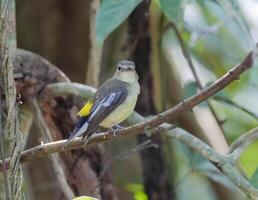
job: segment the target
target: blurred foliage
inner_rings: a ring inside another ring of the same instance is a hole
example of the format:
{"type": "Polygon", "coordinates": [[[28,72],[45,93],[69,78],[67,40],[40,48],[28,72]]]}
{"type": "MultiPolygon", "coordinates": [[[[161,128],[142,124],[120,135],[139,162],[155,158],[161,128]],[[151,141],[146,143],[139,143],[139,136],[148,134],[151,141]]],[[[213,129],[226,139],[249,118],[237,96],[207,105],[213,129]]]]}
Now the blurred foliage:
{"type": "Polygon", "coordinates": [[[135,200],[148,200],[148,197],[144,191],[144,186],[139,184],[127,184],[126,186],[126,190],[133,193],[134,199],[135,200]]]}
{"type": "Polygon", "coordinates": [[[181,23],[183,19],[183,7],[182,2],[184,1],[178,0],[172,0],[174,1],[168,0],[159,0],[161,1],[157,1],[160,5],[161,10],[162,10],[165,15],[166,16],[170,19],[178,23],[181,23]]]}
{"type": "MultiPolygon", "coordinates": [[[[251,23],[246,17],[251,15],[242,9],[244,1],[208,0],[190,0],[186,1],[176,0],[156,0],[152,2],[152,10],[157,15],[157,8],[167,17],[160,21],[162,28],[172,20],[176,25],[190,53],[200,80],[206,86],[224,74],[232,67],[241,61],[248,52],[254,47],[256,39],[254,35],[258,33],[258,26],[251,23]]],[[[258,126],[258,122],[257,118],[258,114],[258,63],[256,66],[240,77],[240,80],[233,83],[214,97],[211,102],[219,119],[223,122],[223,128],[225,136],[229,144],[236,140],[237,138],[252,128],[258,126]]],[[[206,178],[223,185],[231,190],[236,191],[235,186],[211,164],[203,158],[190,151],[187,147],[177,144],[175,150],[177,157],[177,171],[176,175],[179,182],[176,187],[177,193],[179,199],[219,199],[206,178]]],[[[162,54],[172,55],[168,60],[173,64],[170,66],[162,66],[162,62],[151,60],[155,63],[160,63],[160,66],[155,66],[153,73],[161,77],[156,79],[162,82],[157,84],[163,88],[167,82],[163,80],[170,75],[156,74],[157,70],[162,71],[167,67],[171,67],[176,70],[183,90],[181,99],[192,96],[198,92],[197,86],[189,68],[186,63],[182,54],[178,49],[181,48],[174,33],[170,31],[163,30],[161,35],[157,29],[155,36],[159,36],[162,43],[158,44],[160,48],[157,57],[155,54],[155,59],[160,59],[162,54]]],[[[115,28],[126,19],[140,1],[128,1],[114,4],[115,1],[107,1],[103,0],[98,14],[97,23],[97,30],[100,40],[104,40],[115,28]],[[113,17],[115,15],[121,16],[115,22],[113,17]],[[111,20],[113,25],[108,26],[111,20]]],[[[254,144],[244,153],[240,160],[241,166],[245,173],[250,177],[255,172],[253,180],[256,180],[257,173],[258,159],[256,155],[258,148],[257,144],[254,144]]],[[[130,191],[141,191],[140,186],[134,187],[131,184],[130,191]]],[[[155,105],[166,105],[168,102],[155,102],[155,105]]],[[[167,91],[165,90],[156,94],[167,95],[167,91]]],[[[155,98],[155,101],[161,101],[162,98],[155,98]]],[[[255,18],[254,10],[250,10],[255,18]]],[[[201,106],[208,106],[202,102],[201,106]]]]}
{"type": "Polygon", "coordinates": [[[209,200],[212,199],[221,199],[217,196],[215,191],[211,184],[211,182],[207,181],[207,178],[211,180],[222,185],[227,188],[231,191],[239,196],[239,197],[235,199],[241,199],[242,195],[234,184],[212,164],[199,154],[194,152],[189,148],[185,145],[177,141],[173,141],[176,151],[176,161],[177,165],[176,170],[176,181],[175,188],[177,193],[178,199],[192,199],[190,200],[205,199],[209,200]]]}
{"type": "Polygon", "coordinates": [[[119,26],[122,22],[126,20],[126,19],[131,13],[135,8],[142,0],[131,0],[127,1],[121,0],[103,0],[99,9],[97,13],[96,22],[96,31],[97,37],[96,35],[97,41],[98,43],[102,43],[111,32],[119,26]]]}
{"type": "MultiPolygon", "coordinates": [[[[245,171],[248,178],[252,178],[253,182],[252,182],[253,184],[256,179],[257,173],[258,161],[257,156],[258,142],[256,142],[254,143],[248,147],[248,149],[241,155],[240,159],[241,165],[245,171]]],[[[256,186],[257,182],[255,185],[256,186]]]]}
{"type": "Polygon", "coordinates": [[[258,63],[257,60],[254,64],[254,66],[252,72],[254,72],[250,74],[250,85],[257,88],[258,86],[258,76],[257,78],[258,72],[258,63]]]}
{"type": "Polygon", "coordinates": [[[191,81],[187,83],[186,82],[184,89],[184,98],[187,98],[192,96],[196,94],[197,92],[198,87],[196,83],[196,82],[191,81]]]}
{"type": "MultiPolygon", "coordinates": [[[[258,38],[258,17],[257,12],[258,2],[253,0],[153,0],[151,3],[150,16],[152,21],[156,20],[151,30],[151,45],[156,47],[151,56],[153,61],[156,65],[152,67],[154,79],[154,88],[161,91],[154,91],[162,98],[154,97],[155,105],[160,105],[158,111],[170,107],[173,103],[198,93],[198,89],[191,71],[181,51],[181,47],[172,27],[164,28],[172,21],[176,24],[190,54],[199,77],[204,87],[223,75],[231,68],[240,62],[255,45],[258,38]]],[[[211,99],[211,103],[218,117],[223,125],[223,130],[228,143],[230,144],[247,131],[258,126],[258,63],[256,62],[254,67],[225,89],[211,99]]],[[[243,194],[222,174],[207,160],[194,152],[184,145],[175,141],[169,141],[174,144],[171,154],[175,154],[176,159],[171,161],[171,165],[176,165],[175,174],[175,187],[177,198],[182,200],[189,199],[193,200],[201,199],[214,200],[220,198],[215,190],[213,183],[218,183],[234,193],[234,199],[243,199],[243,194]]],[[[125,58],[128,53],[127,45],[127,18],[143,0],[103,0],[97,13],[96,26],[97,39],[100,45],[104,41],[105,49],[103,56],[107,60],[102,69],[101,80],[107,79],[107,75],[112,74],[114,63],[121,57],[125,58]]],[[[139,157],[130,155],[126,160],[114,160],[114,166],[117,186],[122,188],[126,185],[125,190],[131,192],[136,200],[146,200],[147,197],[143,189],[139,157]]],[[[256,187],[258,178],[258,143],[254,143],[244,153],[241,157],[239,165],[243,171],[256,187]]],[[[132,148],[136,144],[129,139],[125,141],[114,142],[110,145],[114,155],[132,148]]],[[[29,29],[21,29],[22,35],[29,29]]],[[[21,27],[28,23],[24,19],[24,23],[19,25],[21,27]]],[[[208,107],[204,101],[200,106],[208,107]]],[[[42,37],[50,31],[46,30],[42,37]]]]}
{"type": "Polygon", "coordinates": [[[258,167],[253,174],[252,179],[251,177],[251,181],[252,185],[256,187],[257,189],[258,187],[258,167]]]}

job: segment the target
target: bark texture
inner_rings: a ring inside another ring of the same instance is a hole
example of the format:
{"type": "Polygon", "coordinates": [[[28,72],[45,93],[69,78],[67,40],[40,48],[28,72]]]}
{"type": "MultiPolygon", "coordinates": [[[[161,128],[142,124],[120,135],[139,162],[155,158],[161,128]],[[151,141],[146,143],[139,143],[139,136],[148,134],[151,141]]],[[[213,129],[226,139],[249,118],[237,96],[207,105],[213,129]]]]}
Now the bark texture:
{"type": "MultiPolygon", "coordinates": [[[[130,59],[136,63],[136,68],[139,75],[139,79],[141,87],[141,91],[139,99],[136,108],[136,110],[146,116],[148,115],[155,114],[156,112],[153,95],[153,80],[151,67],[150,62],[151,50],[150,27],[150,22],[149,9],[150,1],[146,0],[139,5],[131,15],[129,19],[129,43],[132,45],[130,51],[130,59]]],[[[144,186],[150,200],[170,200],[174,198],[173,191],[171,184],[171,180],[169,180],[169,173],[165,166],[165,161],[163,157],[162,151],[162,147],[163,143],[161,134],[156,134],[151,137],[151,141],[159,146],[159,148],[149,148],[141,151],[140,154],[143,168],[144,186]]],[[[138,136],[138,142],[142,143],[149,139],[146,135],[142,134],[138,136]]]]}

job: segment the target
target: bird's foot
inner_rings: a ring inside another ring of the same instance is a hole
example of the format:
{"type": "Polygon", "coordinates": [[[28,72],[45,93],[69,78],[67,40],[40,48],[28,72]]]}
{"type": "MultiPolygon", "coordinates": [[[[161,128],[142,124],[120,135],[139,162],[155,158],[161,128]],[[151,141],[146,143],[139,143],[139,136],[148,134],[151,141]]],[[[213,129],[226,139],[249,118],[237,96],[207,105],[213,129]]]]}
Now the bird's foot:
{"type": "Polygon", "coordinates": [[[65,151],[67,146],[68,145],[70,141],[68,139],[63,145],[61,148],[61,151],[65,151]]]}
{"type": "Polygon", "coordinates": [[[89,138],[86,138],[82,140],[83,144],[83,146],[87,146],[89,141],[89,138]]]}
{"type": "Polygon", "coordinates": [[[114,125],[112,128],[111,126],[111,131],[113,131],[113,135],[116,136],[118,135],[116,135],[117,131],[118,131],[124,128],[124,127],[118,124],[114,125]]]}

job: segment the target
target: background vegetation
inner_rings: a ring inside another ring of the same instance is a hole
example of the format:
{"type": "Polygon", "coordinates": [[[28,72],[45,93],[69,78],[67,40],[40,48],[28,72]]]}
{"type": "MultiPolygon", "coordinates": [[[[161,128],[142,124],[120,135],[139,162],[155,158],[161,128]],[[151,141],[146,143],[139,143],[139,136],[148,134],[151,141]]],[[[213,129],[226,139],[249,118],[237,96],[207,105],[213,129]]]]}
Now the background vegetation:
{"type": "MultiPolygon", "coordinates": [[[[39,57],[35,58],[32,76],[38,85],[39,78],[42,84],[40,89],[30,82],[33,92],[19,82],[17,90],[23,104],[18,106],[21,135],[27,143],[25,148],[36,146],[42,141],[47,142],[66,138],[76,119],[75,114],[85,100],[69,95],[61,95],[46,103],[34,100],[42,98],[42,91],[49,83],[69,80],[96,87],[113,74],[117,62],[122,59],[129,59],[135,62],[141,85],[141,94],[135,110],[142,115],[148,117],[169,109],[188,97],[196,94],[226,73],[234,66],[242,61],[255,46],[258,38],[258,2],[254,0],[181,0],[114,0],[90,1],[48,0],[42,1],[25,0],[16,2],[16,34],[17,47],[36,53],[45,58],[66,74],[54,79],[44,71],[45,67],[39,57]],[[43,135],[46,131],[42,126],[50,130],[50,136],[43,135]],[[42,73],[35,77],[36,72],[42,73]]],[[[216,167],[209,161],[182,143],[173,139],[167,134],[157,134],[150,136],[143,134],[136,137],[129,137],[122,140],[114,141],[92,147],[86,150],[74,150],[23,164],[23,182],[21,190],[26,199],[67,199],[72,196],[88,195],[101,199],[133,199],[137,200],[196,199],[247,199],[247,195],[234,184],[216,167]],[[71,167],[78,156],[80,160],[75,167],[71,167]]],[[[222,91],[194,108],[192,112],[186,111],[169,122],[206,142],[221,154],[225,154],[233,142],[242,135],[258,126],[258,66],[255,62],[253,67],[222,91]]],[[[251,182],[253,186],[258,187],[258,158],[257,153],[258,143],[254,141],[241,156],[237,167],[245,178],[251,182]]],[[[27,60],[19,59],[16,52],[13,61],[14,75],[21,73],[29,76],[30,55],[26,55],[27,60]]],[[[6,99],[2,92],[1,124],[6,127],[8,107],[4,106],[6,99]]],[[[5,199],[7,187],[2,177],[1,195],[5,199]]],[[[4,78],[5,74],[1,73],[1,87],[6,88],[4,78]]],[[[11,54],[15,51],[15,45],[9,47],[11,54]]],[[[9,145],[4,145],[6,149],[13,149],[9,145]]],[[[5,158],[12,154],[7,150],[5,158]]],[[[1,57],[2,67],[5,60],[1,57]]],[[[15,13],[9,8],[9,14],[15,13]]],[[[8,43],[11,39],[3,38],[8,43]]]]}

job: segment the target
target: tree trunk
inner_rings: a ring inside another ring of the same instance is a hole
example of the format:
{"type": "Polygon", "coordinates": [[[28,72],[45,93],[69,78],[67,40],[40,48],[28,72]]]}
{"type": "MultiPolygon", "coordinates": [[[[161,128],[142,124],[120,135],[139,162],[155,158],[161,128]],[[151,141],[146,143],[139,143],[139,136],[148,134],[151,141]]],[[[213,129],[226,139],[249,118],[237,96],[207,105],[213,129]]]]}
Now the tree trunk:
{"type": "MultiPolygon", "coordinates": [[[[151,48],[150,31],[149,22],[150,24],[149,10],[150,0],[145,0],[139,5],[131,15],[129,19],[129,38],[131,46],[130,53],[130,59],[136,63],[136,68],[139,75],[139,79],[141,87],[141,91],[139,99],[136,108],[138,112],[144,115],[150,115],[156,113],[153,97],[153,80],[151,67],[150,62],[151,48]]],[[[169,200],[174,199],[174,195],[168,170],[165,166],[165,159],[162,150],[163,143],[161,134],[157,134],[151,137],[151,141],[159,146],[159,148],[149,148],[141,151],[140,153],[142,162],[144,182],[145,189],[147,193],[150,200],[169,200]]],[[[149,139],[147,136],[142,134],[138,136],[138,142],[141,143],[149,139]]]]}
{"type": "MultiPolygon", "coordinates": [[[[19,129],[18,108],[15,84],[14,80],[13,67],[10,57],[13,52],[16,48],[16,38],[15,15],[15,4],[14,0],[5,1],[4,0],[0,2],[0,11],[1,15],[0,26],[0,94],[0,157],[4,162],[5,158],[10,157],[10,168],[8,171],[4,170],[0,175],[0,199],[21,199],[23,195],[22,187],[23,183],[23,178],[21,168],[19,161],[20,154],[22,150],[23,146],[23,140],[21,133],[19,129]]],[[[6,168],[4,163],[4,169],[6,168]]]]}

